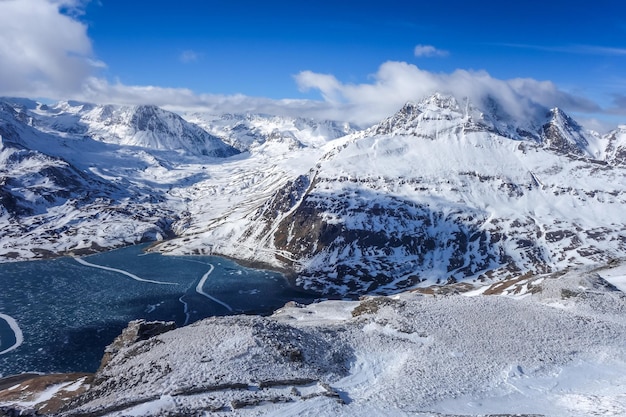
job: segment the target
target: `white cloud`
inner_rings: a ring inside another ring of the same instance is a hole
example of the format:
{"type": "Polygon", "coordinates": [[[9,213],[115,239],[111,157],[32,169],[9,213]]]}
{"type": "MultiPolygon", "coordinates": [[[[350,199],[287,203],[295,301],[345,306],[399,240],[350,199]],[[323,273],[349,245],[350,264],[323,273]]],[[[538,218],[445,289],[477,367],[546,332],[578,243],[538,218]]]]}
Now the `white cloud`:
{"type": "Polygon", "coordinates": [[[534,115],[541,106],[548,107],[558,106],[570,111],[592,112],[601,110],[593,102],[561,91],[552,82],[529,79],[500,80],[492,77],[485,71],[457,70],[451,73],[434,73],[423,70],[414,65],[403,62],[389,61],[380,66],[371,83],[356,84],[342,83],[331,75],[314,73],[306,71],[296,75],[295,79],[302,90],[318,89],[329,106],[342,118],[363,124],[373,123],[395,112],[407,101],[416,101],[435,92],[454,95],[460,99],[468,98],[475,103],[481,103],[490,98],[494,99],[504,107],[512,117],[522,119],[534,115]]]}
{"type": "Polygon", "coordinates": [[[404,62],[389,61],[381,65],[369,83],[355,84],[341,82],[334,75],[303,71],[294,77],[301,91],[318,90],[324,100],[305,100],[287,99],[279,100],[241,95],[226,95],[198,94],[188,89],[147,86],[130,86],[119,83],[111,83],[101,78],[91,77],[84,84],[80,95],[72,98],[99,103],[138,104],[150,103],[176,111],[199,111],[217,114],[226,113],[261,113],[331,119],[352,122],[364,127],[377,122],[394,113],[408,101],[416,101],[436,92],[455,95],[459,99],[469,98],[473,103],[480,104],[492,99],[498,102],[513,117],[522,120],[542,113],[545,108],[557,106],[569,112],[598,113],[602,110],[593,102],[567,93],[558,89],[552,82],[523,79],[502,80],[494,78],[484,71],[457,70],[451,73],[433,73],[404,62]]]}
{"type": "Polygon", "coordinates": [[[185,50],[180,54],[179,59],[182,63],[189,63],[197,61],[200,57],[202,55],[192,50],[185,50]]]}
{"type": "Polygon", "coordinates": [[[496,43],[493,45],[497,45],[515,48],[536,50],[541,51],[565,53],[571,54],[590,55],[615,56],[622,56],[626,55],[626,48],[607,47],[598,45],[571,45],[559,46],[539,45],[525,44],[503,43],[496,43]]]}
{"type": "Polygon", "coordinates": [[[426,45],[418,44],[414,49],[414,55],[417,57],[441,57],[448,56],[449,52],[445,50],[438,49],[431,45],[426,45]]]}
{"type": "Polygon", "coordinates": [[[170,110],[183,112],[196,111],[218,114],[229,113],[265,113],[279,115],[313,117],[327,117],[334,112],[326,102],[308,100],[286,99],[278,100],[260,97],[253,97],[239,94],[233,95],[198,94],[189,89],[179,88],[170,88],[155,86],[130,86],[119,83],[111,83],[101,78],[91,77],[84,83],[82,93],[71,98],[96,103],[110,103],[130,105],[147,104],[153,104],[170,110]]]}
{"type": "Polygon", "coordinates": [[[318,89],[322,95],[325,101],[332,103],[337,103],[340,99],[340,91],[342,87],[340,82],[332,75],[315,73],[311,71],[303,71],[298,74],[296,78],[299,90],[305,92],[311,89],[318,89]]]}
{"type": "MultiPolygon", "coordinates": [[[[388,61],[382,64],[369,82],[358,84],[342,82],[333,75],[304,71],[294,77],[301,91],[318,90],[323,100],[278,100],[240,95],[228,96],[196,93],[188,89],[170,88],[155,86],[129,86],[118,82],[112,83],[96,76],[96,70],[106,65],[94,57],[86,26],[76,18],[81,15],[85,0],[0,0],[0,95],[84,100],[99,103],[140,104],[154,104],[174,110],[192,110],[218,113],[233,112],[257,112],[285,115],[323,118],[349,121],[365,126],[379,121],[395,112],[407,101],[416,101],[435,92],[449,93],[479,103],[487,98],[493,98],[502,104],[512,116],[522,119],[537,110],[537,104],[548,107],[559,106],[566,110],[587,113],[602,113],[597,105],[590,101],[559,90],[552,82],[529,79],[502,80],[491,77],[487,72],[459,70],[449,73],[432,73],[405,62],[388,61]]],[[[440,55],[446,53],[428,45],[418,45],[415,50],[416,55],[440,55]]],[[[198,53],[188,50],[179,57],[188,62],[198,58],[198,53]]],[[[619,104],[614,112],[623,111],[622,99],[619,104]]]]}
{"type": "Polygon", "coordinates": [[[92,47],[85,25],[68,15],[78,16],[82,2],[77,0],[6,0],[0,2],[0,93],[6,95],[43,96],[53,96],[63,93],[79,91],[84,80],[92,73],[94,64],[101,67],[102,63],[92,59],[92,47]],[[62,8],[67,14],[62,13],[62,8]]]}

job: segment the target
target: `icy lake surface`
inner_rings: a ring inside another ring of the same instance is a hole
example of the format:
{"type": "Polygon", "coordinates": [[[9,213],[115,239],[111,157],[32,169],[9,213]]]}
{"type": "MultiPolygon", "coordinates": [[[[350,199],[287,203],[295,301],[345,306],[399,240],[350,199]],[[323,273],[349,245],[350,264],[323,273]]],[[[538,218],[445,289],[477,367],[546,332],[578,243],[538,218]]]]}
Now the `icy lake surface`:
{"type": "Polygon", "coordinates": [[[143,246],[135,246],[77,259],[72,258],[0,264],[0,377],[25,372],[53,372],[96,371],[105,348],[131,320],[142,318],[149,320],[173,320],[181,326],[209,316],[243,313],[268,313],[292,300],[311,301],[311,297],[292,290],[282,275],[274,272],[244,268],[227,259],[205,256],[174,257],[142,253],[143,246]]]}

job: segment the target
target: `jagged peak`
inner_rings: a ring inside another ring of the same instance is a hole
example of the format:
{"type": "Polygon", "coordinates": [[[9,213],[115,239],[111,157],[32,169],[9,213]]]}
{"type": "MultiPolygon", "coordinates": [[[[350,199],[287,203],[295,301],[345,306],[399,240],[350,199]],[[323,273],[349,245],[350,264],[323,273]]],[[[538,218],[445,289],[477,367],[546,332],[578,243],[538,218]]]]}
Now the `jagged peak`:
{"type": "Polygon", "coordinates": [[[368,130],[369,134],[418,134],[419,127],[430,120],[438,124],[437,132],[447,128],[458,131],[488,131],[515,140],[531,140],[537,142],[543,142],[550,146],[558,141],[562,144],[568,142],[581,149],[581,153],[594,153],[591,144],[593,136],[564,111],[557,107],[550,109],[537,105],[529,110],[525,117],[515,117],[507,107],[495,97],[488,95],[476,102],[467,97],[462,97],[438,92],[423,98],[417,102],[409,101],[399,111],[368,130]]]}
{"type": "Polygon", "coordinates": [[[601,153],[597,146],[592,146],[592,142],[596,142],[591,134],[589,134],[572,118],[561,109],[556,106],[548,111],[546,116],[547,120],[541,130],[541,136],[542,140],[546,146],[561,153],[568,154],[585,155],[594,157],[601,153]]]}
{"type": "Polygon", "coordinates": [[[457,98],[452,95],[437,92],[431,95],[426,97],[420,101],[417,107],[421,108],[428,107],[436,107],[442,109],[459,110],[460,108],[457,98]]]}
{"type": "Polygon", "coordinates": [[[60,101],[49,107],[59,112],[78,113],[90,111],[100,106],[92,103],[73,100],[68,100],[64,101],[60,101]]]}
{"type": "Polygon", "coordinates": [[[406,102],[403,107],[394,114],[368,130],[368,132],[376,134],[390,134],[402,132],[405,134],[409,131],[415,130],[421,122],[427,120],[454,120],[459,119],[460,123],[469,122],[471,118],[468,112],[474,108],[470,106],[468,99],[465,103],[464,109],[462,109],[457,98],[451,95],[447,95],[442,93],[436,93],[423,98],[417,102],[413,101],[406,102]]]}
{"type": "Polygon", "coordinates": [[[558,107],[554,107],[549,110],[546,116],[549,120],[549,122],[554,123],[565,123],[573,127],[581,128],[579,124],[573,119],[564,111],[558,107]]]}
{"type": "Polygon", "coordinates": [[[419,109],[417,103],[413,101],[407,101],[404,105],[399,111],[400,112],[408,114],[415,113],[419,112],[419,109]]]}

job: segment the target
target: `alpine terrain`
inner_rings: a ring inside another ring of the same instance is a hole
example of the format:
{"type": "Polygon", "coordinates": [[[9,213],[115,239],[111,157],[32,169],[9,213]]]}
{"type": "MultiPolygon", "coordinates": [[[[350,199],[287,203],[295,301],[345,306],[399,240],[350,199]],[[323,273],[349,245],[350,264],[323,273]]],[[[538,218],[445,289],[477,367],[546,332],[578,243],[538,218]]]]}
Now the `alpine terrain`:
{"type": "Polygon", "coordinates": [[[172,331],[173,323],[133,322],[108,348],[96,375],[26,376],[0,381],[0,415],[28,410],[72,416],[181,415],[395,415],[430,416],[526,415],[579,416],[625,414],[626,314],[626,125],[603,135],[585,129],[561,109],[537,106],[526,112],[506,108],[489,96],[477,101],[436,93],[408,104],[380,123],[364,128],[342,122],[257,114],[176,114],[154,106],[123,106],[68,102],[45,104],[20,98],[0,98],[0,260],[5,262],[90,253],[141,242],[153,242],[149,250],[171,255],[213,254],[284,272],[292,285],[330,300],[306,306],[292,302],[269,317],[249,316],[214,317],[172,331]]]}
{"type": "Polygon", "coordinates": [[[437,94],[416,103],[407,103],[398,113],[362,132],[345,123],[253,115],[189,115],[198,125],[153,106],[120,107],[64,102],[49,106],[22,99],[3,99],[1,111],[2,160],[1,219],[4,232],[0,254],[4,260],[79,253],[143,241],[167,239],[153,249],[169,253],[212,253],[265,264],[290,272],[299,287],[333,295],[385,294],[417,286],[479,280],[488,282],[521,274],[554,272],[573,265],[597,264],[624,256],[626,249],[626,226],[621,208],[625,201],[626,128],[622,126],[604,136],[586,131],[560,109],[538,109],[523,120],[516,119],[491,98],[478,103],[437,94]]]}

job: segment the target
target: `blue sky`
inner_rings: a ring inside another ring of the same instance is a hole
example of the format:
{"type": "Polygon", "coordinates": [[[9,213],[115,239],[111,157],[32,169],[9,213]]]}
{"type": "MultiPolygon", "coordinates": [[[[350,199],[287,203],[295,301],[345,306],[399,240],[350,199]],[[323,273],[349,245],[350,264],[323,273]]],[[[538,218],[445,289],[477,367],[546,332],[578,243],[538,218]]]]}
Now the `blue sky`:
{"type": "Polygon", "coordinates": [[[626,3],[619,1],[527,1],[523,2],[481,1],[414,2],[390,0],[385,2],[323,1],[304,2],[282,1],[166,1],[112,1],[103,0],[89,5],[82,19],[88,24],[96,55],[108,65],[107,77],[118,77],[127,84],[152,84],[173,87],[188,87],[198,92],[227,94],[238,93],[279,98],[299,96],[292,76],[303,70],[332,74],[345,82],[363,82],[386,60],[406,61],[428,70],[449,72],[458,68],[484,70],[498,78],[530,77],[540,80],[551,80],[568,90],[599,96],[612,86],[624,89],[626,76],[626,3]],[[412,53],[417,44],[433,46],[449,53],[444,57],[417,57],[412,53]],[[179,59],[187,50],[189,60],[179,59]]]}
{"type": "Polygon", "coordinates": [[[0,0],[0,54],[0,93],[57,98],[81,98],[99,101],[135,102],[143,99],[174,107],[213,105],[219,104],[231,110],[238,103],[250,110],[285,105],[284,99],[296,99],[302,111],[321,111],[325,103],[345,111],[357,107],[361,115],[368,114],[377,96],[389,102],[379,112],[388,112],[402,101],[430,90],[413,86],[426,83],[431,90],[460,83],[459,89],[474,95],[473,84],[507,95],[506,88],[547,106],[558,105],[587,119],[591,123],[626,123],[626,2],[605,0],[560,2],[538,1],[512,2],[492,1],[388,1],[375,3],[350,1],[210,1],[0,0]],[[30,48],[28,56],[47,55],[43,64],[35,58],[17,60],[14,56],[30,48]],[[11,22],[22,22],[9,33],[11,22]],[[532,80],[523,87],[518,79],[532,80]]]}

